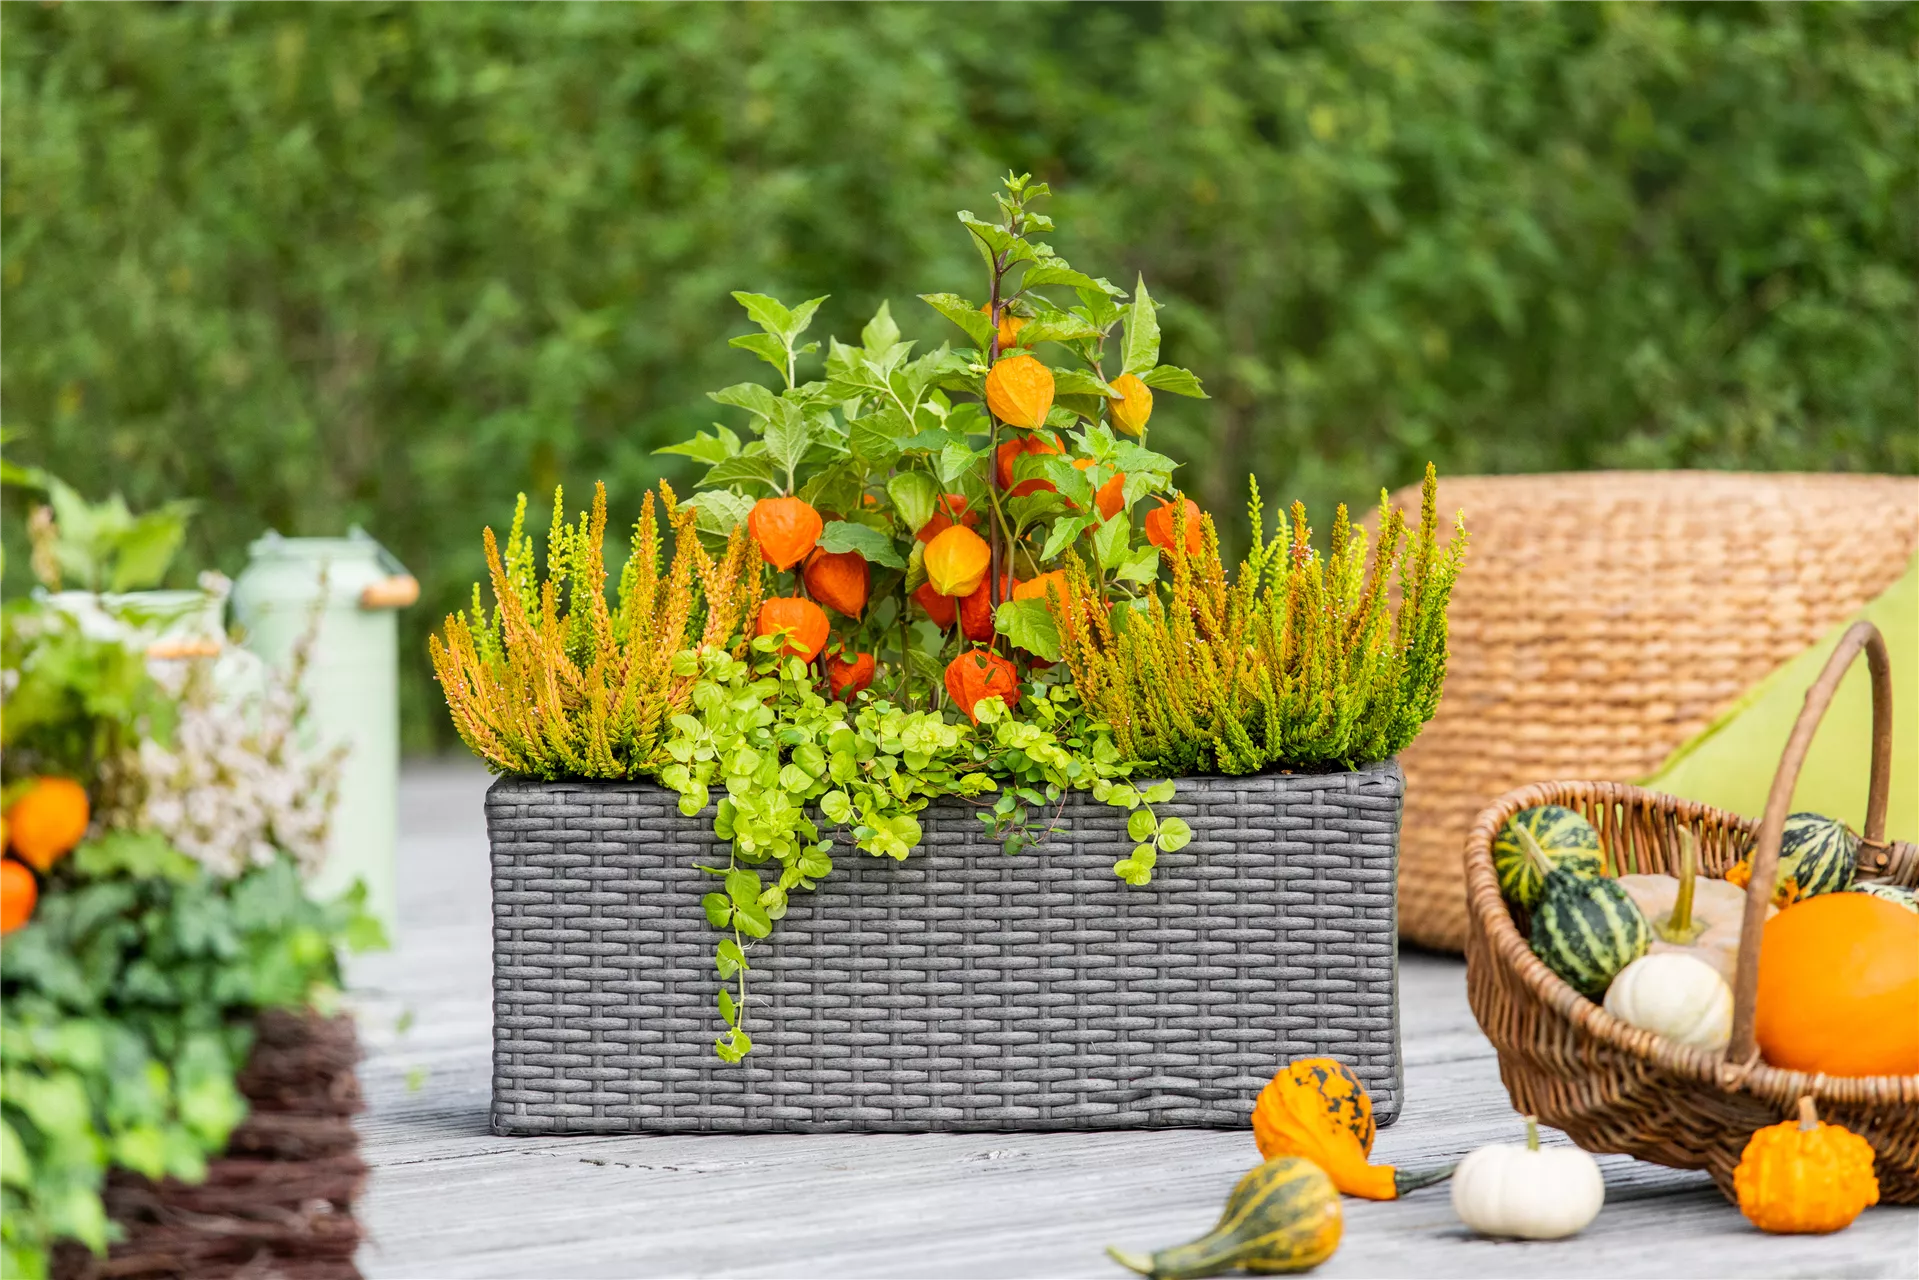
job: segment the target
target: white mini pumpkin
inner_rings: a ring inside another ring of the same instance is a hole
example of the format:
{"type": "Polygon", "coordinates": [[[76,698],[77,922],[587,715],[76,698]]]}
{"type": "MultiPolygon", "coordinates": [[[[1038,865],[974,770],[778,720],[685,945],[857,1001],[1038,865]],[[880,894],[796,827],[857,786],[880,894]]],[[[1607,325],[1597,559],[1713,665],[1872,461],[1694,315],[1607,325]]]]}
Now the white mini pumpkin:
{"type": "Polygon", "coordinates": [[[1562,1238],[1579,1232],[1593,1220],[1604,1202],[1604,1183],[1596,1162],[1584,1151],[1570,1147],[1541,1148],[1535,1117],[1527,1116],[1527,1145],[1493,1145],[1473,1151],[1459,1165],[1452,1179],[1452,1206],[1463,1223],[1482,1235],[1542,1240],[1562,1238]]]}
{"type": "Polygon", "coordinates": [[[1734,1001],[1729,986],[1713,966],[1694,956],[1680,951],[1645,955],[1623,968],[1608,989],[1603,1003],[1607,1012],[1620,1020],[1683,1044],[1710,1050],[1722,1050],[1729,1042],[1734,1001]]]}

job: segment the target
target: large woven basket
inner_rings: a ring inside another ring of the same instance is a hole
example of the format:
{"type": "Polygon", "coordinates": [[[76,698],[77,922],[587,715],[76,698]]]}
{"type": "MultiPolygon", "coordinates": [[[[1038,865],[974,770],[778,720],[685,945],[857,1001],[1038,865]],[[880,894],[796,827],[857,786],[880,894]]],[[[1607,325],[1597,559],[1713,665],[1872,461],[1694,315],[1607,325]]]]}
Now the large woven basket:
{"type": "Polygon", "coordinates": [[[495,1037],[492,1127],[505,1134],[719,1131],[1043,1130],[1246,1125],[1256,1093],[1290,1057],[1332,1055],[1350,1064],[1371,1092],[1382,1124],[1397,1115],[1402,1097],[1396,998],[1395,855],[1403,781],[1392,761],[1351,772],[1179,779],[1177,798],[1156,811],[1185,818],[1195,835],[1183,850],[1161,854],[1150,885],[1130,888],[1111,869],[1130,847],[1124,812],[1072,795],[1045,845],[1008,858],[968,804],[945,800],[922,813],[924,844],[902,863],[837,849],[835,871],[812,893],[795,894],[773,938],[750,949],[749,1022],[755,1048],[739,1066],[716,1060],[714,934],[699,904],[713,879],[696,864],[727,864],[709,813],[682,817],[674,794],[649,783],[498,781],[487,796],[495,911],[495,1037]]]}
{"type": "Polygon", "coordinates": [[[1631,786],[1601,782],[1550,782],[1511,791],[1479,814],[1466,840],[1465,866],[1471,913],[1466,949],[1469,998],[1478,1020],[1495,1047],[1514,1106],[1562,1129],[1587,1150],[1623,1153],[1674,1168],[1706,1168],[1730,1199],[1733,1171],[1753,1131],[1792,1115],[1799,1097],[1812,1095],[1822,1117],[1864,1136],[1875,1150],[1882,1198],[1891,1203],[1919,1203],[1919,1076],[1827,1077],[1769,1067],[1758,1058],[1754,1017],[1764,913],[1772,893],[1783,826],[1804,754],[1845,669],[1862,649],[1868,654],[1874,697],[1874,759],[1859,877],[1919,885],[1919,847],[1883,840],[1890,772],[1891,713],[1889,662],[1877,630],[1862,622],[1850,629],[1811,692],[1773,784],[1765,816],[1758,826],[1732,814],[1631,786]],[[1500,894],[1490,844],[1510,816],[1541,803],[1566,805],[1595,823],[1616,871],[1678,873],[1678,829],[1696,833],[1703,873],[1717,878],[1756,844],[1734,991],[1733,1039],[1724,1054],[1681,1045],[1619,1021],[1565,983],[1533,954],[1500,894]]]}
{"type": "Polygon", "coordinates": [[[1408,781],[1400,890],[1402,933],[1409,941],[1454,951],[1464,945],[1467,912],[1459,852],[1474,814],[1506,790],[1543,778],[1585,778],[1624,782],[1646,776],[1772,669],[1801,652],[1900,577],[1919,540],[1919,478],[1842,475],[1602,472],[1441,480],[1440,508],[1465,510],[1473,545],[1451,603],[1449,676],[1437,716],[1402,758],[1408,781]]]}

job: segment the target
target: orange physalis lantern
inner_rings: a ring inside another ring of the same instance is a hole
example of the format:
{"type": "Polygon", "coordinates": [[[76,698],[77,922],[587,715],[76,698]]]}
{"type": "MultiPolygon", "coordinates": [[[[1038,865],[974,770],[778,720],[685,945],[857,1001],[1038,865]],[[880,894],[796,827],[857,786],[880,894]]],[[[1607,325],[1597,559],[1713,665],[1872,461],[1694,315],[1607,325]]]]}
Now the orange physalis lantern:
{"type": "Polygon", "coordinates": [[[1019,355],[996,361],[985,378],[985,394],[988,409],[998,420],[1008,425],[1031,430],[1042,426],[1052,406],[1056,383],[1051,371],[1032,355],[1019,355]]]}
{"type": "MultiPolygon", "coordinates": [[[[989,641],[995,633],[995,617],[988,583],[983,581],[974,592],[960,600],[958,613],[963,633],[970,641],[989,641]]],[[[1002,580],[1001,600],[1015,599],[1020,583],[1010,575],[1005,575],[1002,580]]]]}
{"type": "Polygon", "coordinates": [[[1054,570],[1042,574],[1029,581],[1017,584],[1013,589],[1012,598],[1016,600],[1037,599],[1050,605],[1049,589],[1062,603],[1069,598],[1067,578],[1063,570],[1054,570]]]}
{"type": "Polygon", "coordinates": [[[1176,513],[1183,509],[1183,535],[1185,554],[1196,555],[1201,549],[1201,512],[1197,504],[1189,499],[1180,498],[1181,508],[1176,508],[1173,503],[1162,500],[1159,506],[1147,514],[1144,523],[1145,532],[1149,542],[1168,554],[1172,553],[1174,546],[1176,513]]]}
{"type": "Polygon", "coordinates": [[[867,688],[874,678],[876,667],[874,655],[864,652],[855,654],[849,659],[843,650],[829,655],[825,662],[825,671],[830,689],[836,698],[845,701],[867,688]]]}
{"type": "Polygon", "coordinates": [[[934,514],[916,533],[916,539],[923,543],[928,543],[939,534],[958,523],[971,527],[979,522],[981,514],[968,510],[968,500],[962,495],[947,493],[937,500],[934,514]]]}
{"type": "Polygon", "coordinates": [[[72,778],[51,776],[35,778],[5,812],[8,845],[17,856],[44,874],[58,861],[85,838],[90,819],[89,799],[85,788],[72,778]]]}
{"type": "Polygon", "coordinates": [[[913,597],[942,631],[951,628],[956,620],[957,603],[953,598],[940,594],[929,581],[914,590],[913,597]]]}
{"type": "Polygon", "coordinates": [[[992,696],[1000,696],[1010,710],[1018,702],[1018,685],[1016,669],[1010,661],[1001,655],[984,650],[976,649],[961,654],[948,665],[945,674],[946,689],[956,705],[977,724],[976,706],[982,699],[992,696]]]}
{"type": "MultiPolygon", "coordinates": [[[[1028,322],[1026,318],[1014,315],[1009,307],[1002,307],[996,335],[997,351],[1005,351],[1017,345],[1017,334],[1028,322]]],[[[981,313],[991,318],[992,306],[990,302],[980,306],[981,313]]]]}
{"type": "Polygon", "coordinates": [[[819,514],[809,503],[793,496],[759,499],[748,516],[748,530],[756,540],[766,561],[781,570],[789,569],[808,555],[814,547],[823,529],[823,521],[819,514]]]}
{"type": "Polygon", "coordinates": [[[0,860],[0,934],[10,933],[26,924],[31,918],[37,901],[38,889],[34,875],[22,863],[9,859],[0,860]]]}
{"type": "Polygon", "coordinates": [[[824,611],[812,601],[796,597],[771,597],[763,602],[759,613],[757,635],[774,635],[782,629],[790,629],[783,652],[810,662],[824,647],[829,635],[829,623],[824,611]]]}
{"type": "MultiPolygon", "coordinates": [[[[1124,495],[1125,473],[1116,471],[1113,476],[1099,486],[1095,494],[1095,505],[1103,520],[1113,518],[1125,505],[1124,495]]],[[[1073,464],[1077,469],[1084,470],[1091,468],[1094,464],[1093,459],[1079,459],[1073,464]]]]}
{"type": "Polygon", "coordinates": [[[870,567],[862,555],[853,551],[834,553],[817,548],[804,564],[803,578],[807,589],[814,599],[849,618],[859,618],[867,601],[870,585],[870,567]]]}
{"type": "Polygon", "coordinates": [[[1123,373],[1109,384],[1122,395],[1108,401],[1109,413],[1114,427],[1125,434],[1136,437],[1141,434],[1152,412],[1153,398],[1151,390],[1141,379],[1130,373],[1123,373]]]}
{"type": "Polygon", "coordinates": [[[965,526],[953,526],[935,537],[926,547],[923,561],[929,582],[941,595],[963,597],[972,594],[984,579],[990,567],[991,550],[986,541],[965,526]]]}
{"type": "Polygon", "coordinates": [[[1021,436],[1001,443],[996,450],[996,470],[1000,489],[1011,491],[1008,496],[1019,497],[1041,490],[1057,492],[1056,486],[1044,479],[1036,477],[1014,484],[1014,463],[1022,455],[1054,455],[1063,452],[1057,436],[1034,435],[1021,436]]]}

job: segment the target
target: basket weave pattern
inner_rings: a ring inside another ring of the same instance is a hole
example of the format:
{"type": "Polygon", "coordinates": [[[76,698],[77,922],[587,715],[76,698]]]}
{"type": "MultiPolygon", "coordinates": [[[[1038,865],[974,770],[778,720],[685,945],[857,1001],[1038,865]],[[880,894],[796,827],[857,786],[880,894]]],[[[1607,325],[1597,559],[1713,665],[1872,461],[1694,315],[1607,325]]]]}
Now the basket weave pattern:
{"type": "Polygon", "coordinates": [[[1545,777],[1629,781],[1644,776],[1770,671],[1802,651],[1901,576],[1919,541],[1919,478],[1838,475],[1602,472],[1444,479],[1437,494],[1441,511],[1465,509],[1472,549],[1451,601],[1449,678],[1436,717],[1403,756],[1408,788],[1401,886],[1402,931],[1411,942],[1457,951],[1465,942],[1467,909],[1459,853],[1475,814],[1503,792],[1545,777]]]}
{"type": "Polygon", "coordinates": [[[796,892],[770,943],[750,948],[747,986],[754,1051],[737,1067],[716,1060],[716,939],[698,903],[716,881],[693,864],[725,865],[708,813],[683,818],[674,794],[649,783],[495,782],[487,800],[495,902],[495,1132],[519,1134],[661,1131],[934,1131],[1245,1125],[1258,1090],[1289,1057],[1327,1053],[1349,1063],[1371,1091],[1382,1124],[1397,1116],[1402,1094],[1396,1011],[1396,849],[1403,781],[1391,760],[1353,773],[1180,779],[1178,799],[1155,810],[1185,818],[1196,834],[1185,850],[1161,854],[1150,886],[1129,888],[1110,869],[1129,849],[1124,812],[1072,795],[1045,845],[1007,858],[968,804],[943,800],[921,815],[925,841],[904,863],[837,849],[833,874],[813,893],[796,892]]]}

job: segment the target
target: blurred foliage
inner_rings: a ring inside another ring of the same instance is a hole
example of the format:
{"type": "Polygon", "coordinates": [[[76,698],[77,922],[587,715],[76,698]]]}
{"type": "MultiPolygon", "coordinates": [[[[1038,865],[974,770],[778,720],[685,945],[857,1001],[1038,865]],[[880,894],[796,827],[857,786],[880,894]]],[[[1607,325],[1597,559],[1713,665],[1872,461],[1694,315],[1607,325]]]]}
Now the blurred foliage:
{"type": "Polygon", "coordinates": [[[1919,253],[1919,6],[538,5],[10,5],[1,9],[1,391],[14,454],[146,507],[179,496],[204,504],[178,573],[212,562],[232,573],[261,527],[318,535],[363,522],[419,574],[427,594],[407,617],[405,710],[411,746],[451,740],[427,667],[424,635],[482,573],[474,528],[526,490],[605,477],[622,521],[658,477],[688,481],[693,465],[649,453],[713,418],[704,391],[736,381],[732,288],[829,300],[815,328],[849,337],[887,296],[915,339],[939,323],[903,300],[968,282],[972,252],[948,220],[1011,167],[1052,183],[1067,254],[1153,279],[1169,340],[1216,398],[1161,404],[1156,444],[1188,463],[1187,485],[1219,513],[1234,509],[1250,468],[1281,501],[1359,500],[1416,478],[1429,457],[1447,474],[1607,466],[1919,470],[1914,339],[1919,253]]]}

